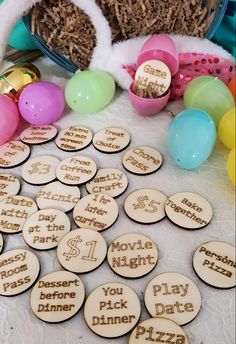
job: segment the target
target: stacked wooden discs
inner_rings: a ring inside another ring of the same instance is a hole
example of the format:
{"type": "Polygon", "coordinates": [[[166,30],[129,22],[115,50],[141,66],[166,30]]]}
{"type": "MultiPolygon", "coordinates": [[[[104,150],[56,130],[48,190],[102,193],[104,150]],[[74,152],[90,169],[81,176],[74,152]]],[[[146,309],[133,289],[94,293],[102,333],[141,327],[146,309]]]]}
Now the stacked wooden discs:
{"type": "MultiPolygon", "coordinates": [[[[57,129],[53,126],[29,127],[20,136],[21,141],[11,141],[0,147],[0,167],[10,168],[23,163],[22,178],[25,182],[40,187],[34,199],[20,194],[21,182],[14,174],[0,173],[0,232],[6,234],[22,233],[25,243],[37,252],[55,249],[57,258],[63,270],[49,273],[37,280],[40,270],[40,264],[36,255],[28,250],[19,248],[5,252],[0,255],[0,295],[8,296],[20,294],[35,284],[30,297],[32,311],[39,319],[51,323],[56,323],[67,320],[79,312],[85,299],[85,289],[82,281],[77,275],[91,272],[101,266],[106,259],[112,272],[123,278],[130,279],[141,278],[155,269],[162,250],[149,236],[127,230],[123,235],[113,237],[112,241],[107,244],[102,231],[109,230],[117,220],[119,215],[119,208],[115,198],[120,196],[127,190],[129,183],[125,170],[132,175],[146,176],[159,170],[164,162],[161,153],[153,147],[145,146],[131,147],[123,154],[122,163],[124,168],[99,168],[93,158],[81,154],[71,155],[62,161],[49,154],[33,158],[25,162],[29,156],[33,145],[48,143],[56,137],[57,129]],[[72,230],[68,212],[73,213],[73,220],[77,228],[72,230]],[[84,184],[88,193],[84,196],[80,189],[84,184]]],[[[144,303],[151,318],[139,323],[141,308],[138,295],[124,283],[109,283],[96,287],[87,298],[84,309],[84,318],[89,328],[98,335],[108,338],[115,338],[132,331],[128,344],[143,343],[147,341],[158,341],[157,332],[162,331],[163,337],[167,342],[174,338],[178,343],[188,343],[188,338],[181,326],[187,324],[197,316],[201,308],[201,297],[198,287],[190,278],[178,272],[167,272],[157,275],[149,281],[144,292],[144,303]]],[[[189,230],[201,229],[209,224],[214,213],[207,199],[193,192],[181,192],[168,196],[158,189],[142,187],[129,193],[124,199],[124,211],[128,218],[143,225],[154,224],[166,218],[179,227],[189,230]]],[[[199,278],[209,285],[220,288],[232,288],[235,284],[235,247],[222,241],[213,241],[200,245],[193,257],[193,268],[199,278]]],[[[92,143],[95,149],[103,153],[119,153],[129,145],[131,140],[130,135],[125,129],[114,127],[102,129],[94,135],[89,128],[81,126],[72,126],[60,131],[56,139],[56,147],[70,153],[80,151],[92,143]]],[[[3,249],[3,238],[0,233],[0,254],[3,249]]]]}

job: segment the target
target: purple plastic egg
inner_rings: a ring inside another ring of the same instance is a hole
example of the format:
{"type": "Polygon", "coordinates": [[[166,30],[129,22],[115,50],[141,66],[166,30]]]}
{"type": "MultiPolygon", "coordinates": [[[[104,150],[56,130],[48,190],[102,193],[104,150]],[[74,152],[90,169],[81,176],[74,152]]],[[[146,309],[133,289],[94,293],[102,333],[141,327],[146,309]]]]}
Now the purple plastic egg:
{"type": "Polygon", "coordinates": [[[38,125],[47,125],[53,123],[59,119],[62,115],[65,107],[65,102],[64,91],[60,87],[53,83],[49,82],[36,82],[28,85],[23,91],[20,96],[18,105],[20,113],[25,120],[31,124],[38,125]]]}
{"type": "Polygon", "coordinates": [[[8,97],[5,95],[0,94],[0,145],[4,144],[6,142],[12,137],[16,130],[18,126],[19,122],[19,113],[16,105],[13,100],[8,97]]]}

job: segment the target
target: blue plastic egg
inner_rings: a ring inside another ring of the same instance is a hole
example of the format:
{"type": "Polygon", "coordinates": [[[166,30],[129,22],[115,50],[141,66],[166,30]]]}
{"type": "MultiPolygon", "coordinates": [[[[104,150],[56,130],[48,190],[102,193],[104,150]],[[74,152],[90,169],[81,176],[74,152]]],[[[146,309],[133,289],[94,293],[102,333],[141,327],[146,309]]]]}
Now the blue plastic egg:
{"type": "Polygon", "coordinates": [[[176,116],[169,127],[168,136],[168,148],[171,155],[178,167],[185,169],[193,169],[204,163],[208,158],[214,147],[216,139],[216,128],[212,119],[208,113],[199,109],[187,109],[176,116]]]}

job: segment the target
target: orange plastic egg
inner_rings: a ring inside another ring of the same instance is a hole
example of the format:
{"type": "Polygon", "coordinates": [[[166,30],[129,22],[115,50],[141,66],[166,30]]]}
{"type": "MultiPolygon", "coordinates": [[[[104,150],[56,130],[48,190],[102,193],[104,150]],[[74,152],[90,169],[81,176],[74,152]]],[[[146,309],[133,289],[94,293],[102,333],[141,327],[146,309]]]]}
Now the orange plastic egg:
{"type": "Polygon", "coordinates": [[[234,98],[234,99],[236,103],[236,76],[233,78],[232,78],[228,84],[228,87],[234,98]]]}

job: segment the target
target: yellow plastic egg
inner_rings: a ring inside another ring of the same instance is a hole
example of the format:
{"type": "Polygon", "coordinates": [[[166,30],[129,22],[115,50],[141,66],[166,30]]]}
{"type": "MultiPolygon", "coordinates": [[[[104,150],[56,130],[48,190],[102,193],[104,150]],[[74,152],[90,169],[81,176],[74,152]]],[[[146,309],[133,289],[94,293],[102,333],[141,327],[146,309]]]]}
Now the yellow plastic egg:
{"type": "Polygon", "coordinates": [[[231,149],[233,149],[234,148],[236,144],[235,139],[236,141],[235,130],[236,132],[235,124],[236,108],[232,108],[224,114],[224,115],[221,119],[218,126],[218,134],[221,141],[225,146],[231,149]]]}
{"type": "Polygon", "coordinates": [[[228,156],[227,165],[227,170],[229,178],[234,185],[236,185],[236,168],[235,163],[236,165],[236,159],[235,154],[236,156],[236,152],[235,148],[231,150],[228,156]]]}

